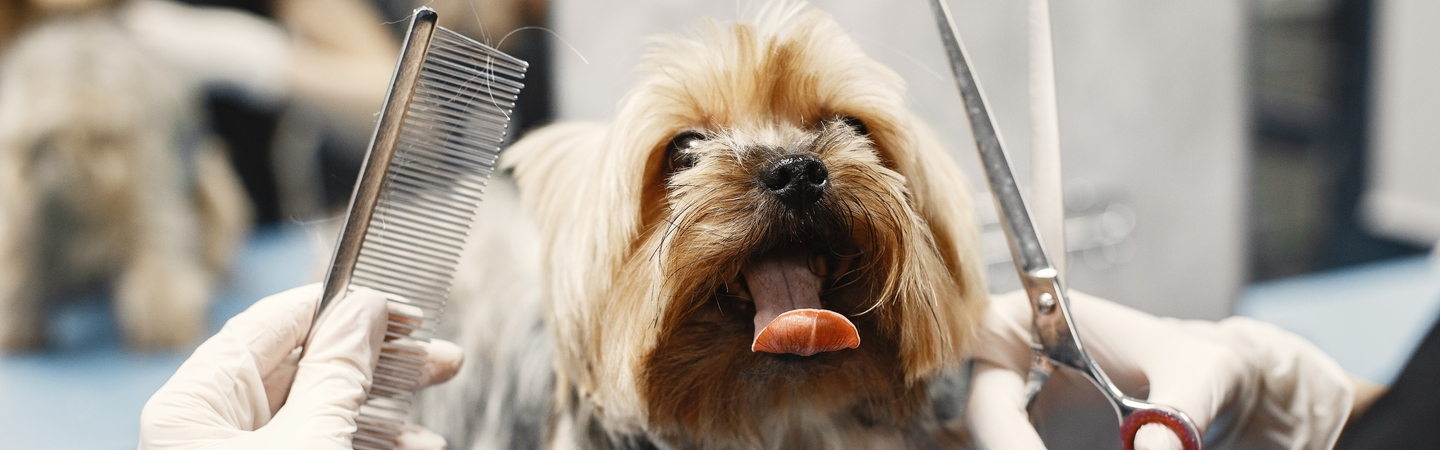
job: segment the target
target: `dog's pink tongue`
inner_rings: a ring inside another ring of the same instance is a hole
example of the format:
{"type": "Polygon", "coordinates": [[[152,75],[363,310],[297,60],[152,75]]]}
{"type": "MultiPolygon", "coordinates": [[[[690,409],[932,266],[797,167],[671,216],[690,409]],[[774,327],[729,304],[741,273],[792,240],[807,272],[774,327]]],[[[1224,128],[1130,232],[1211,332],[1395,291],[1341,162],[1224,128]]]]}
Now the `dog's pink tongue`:
{"type": "Polygon", "coordinates": [[[754,322],[756,331],[751,351],[809,356],[818,353],[858,347],[860,341],[856,327],[841,314],[822,309],[818,293],[819,279],[809,268],[810,252],[794,251],[775,254],[746,267],[742,271],[756,307],[754,322]]]}

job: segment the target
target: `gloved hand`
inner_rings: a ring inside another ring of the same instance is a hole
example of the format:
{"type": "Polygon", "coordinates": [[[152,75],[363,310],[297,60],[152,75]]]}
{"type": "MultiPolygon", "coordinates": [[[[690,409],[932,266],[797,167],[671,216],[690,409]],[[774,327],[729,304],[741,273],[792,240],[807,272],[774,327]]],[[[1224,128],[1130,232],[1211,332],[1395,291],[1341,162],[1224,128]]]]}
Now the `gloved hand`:
{"type": "MultiPolygon", "coordinates": [[[[1131,396],[1148,389],[1148,401],[1180,409],[1194,421],[1203,435],[1222,413],[1227,419],[1219,437],[1206,442],[1207,448],[1331,449],[1351,410],[1356,386],[1336,362],[1306,340],[1272,325],[1242,317],[1232,317],[1216,322],[1160,318],[1102,299],[1071,291],[1071,312],[1090,355],[1117,385],[1131,396]]],[[[1041,449],[1045,448],[1027,415],[1025,385],[1031,359],[1031,310],[1025,292],[1019,291],[992,297],[992,304],[979,336],[974,377],[966,417],[977,446],[988,449],[1041,449]]],[[[1180,442],[1168,429],[1155,423],[1142,428],[1136,438],[1136,449],[1180,449],[1180,442]]],[[[1096,389],[1073,370],[1058,370],[1045,389],[1096,389]]]]}
{"type": "MultiPolygon", "coordinates": [[[[356,412],[365,399],[386,330],[387,302],[379,293],[362,287],[330,305],[322,316],[305,357],[300,360],[298,348],[307,334],[320,293],[319,284],[293,289],[261,300],[226,323],[222,330],[202,344],[159,391],[147,402],[141,415],[140,449],[350,449],[356,412]]],[[[455,375],[464,355],[456,345],[432,339],[427,348],[421,386],[442,382],[455,375]]],[[[402,449],[440,449],[446,445],[441,437],[419,427],[408,427],[400,439],[402,449]]]]}

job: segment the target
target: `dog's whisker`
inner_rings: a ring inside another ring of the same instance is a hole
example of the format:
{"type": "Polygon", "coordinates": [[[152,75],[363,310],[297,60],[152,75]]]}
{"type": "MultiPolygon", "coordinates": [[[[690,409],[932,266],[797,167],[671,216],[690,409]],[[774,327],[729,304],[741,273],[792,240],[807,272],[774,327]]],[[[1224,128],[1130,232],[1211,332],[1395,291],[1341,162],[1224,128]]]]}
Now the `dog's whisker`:
{"type": "Polygon", "coordinates": [[[674,217],[685,218],[688,211],[696,204],[690,204],[680,210],[674,216],[662,218],[669,226],[662,235],[660,242],[655,246],[655,250],[650,254],[650,260],[654,261],[664,247],[666,242],[670,237],[674,233],[682,227],[674,221],[674,217]]]}

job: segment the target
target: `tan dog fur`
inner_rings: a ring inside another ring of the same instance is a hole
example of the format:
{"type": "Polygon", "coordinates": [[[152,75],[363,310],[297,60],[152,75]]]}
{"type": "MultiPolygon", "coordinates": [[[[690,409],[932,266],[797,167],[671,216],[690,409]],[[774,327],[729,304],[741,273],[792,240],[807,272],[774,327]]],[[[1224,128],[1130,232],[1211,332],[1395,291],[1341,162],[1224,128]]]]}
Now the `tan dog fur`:
{"type": "Polygon", "coordinates": [[[944,440],[927,388],[940,372],[961,363],[987,302],[967,183],[945,149],[905,105],[901,78],[866,56],[827,14],[793,2],[772,2],[740,24],[706,22],[696,37],[661,37],[645,56],[641,82],[625,96],[612,123],[561,123],[533,132],[506,151],[524,210],[502,198],[482,210],[479,243],[467,252],[452,303],[461,322],[448,332],[472,353],[455,386],[429,393],[421,420],[473,448],[532,446],[558,448],[925,448],[944,440]],[[767,249],[793,245],[819,246],[854,257],[855,266],[821,293],[826,308],[847,316],[860,331],[860,347],[803,357],[751,352],[753,311],[721,294],[746,264],[767,249]],[[809,213],[791,212],[765,192],[755,177],[779,156],[802,154],[815,156],[828,168],[829,186],[809,213]],[[529,298],[543,302],[543,321],[554,343],[496,344],[527,321],[499,319],[509,310],[530,311],[529,298]],[[521,243],[532,240],[528,226],[537,226],[541,259],[532,266],[521,259],[507,267],[485,261],[517,251],[490,233],[509,233],[521,243]],[[691,130],[704,137],[682,153],[692,167],[672,169],[671,139],[691,130]],[[517,389],[538,379],[554,380],[551,399],[516,398],[517,389]],[[517,293],[504,279],[526,280],[525,269],[540,272],[536,295],[517,293]],[[548,414],[530,434],[504,428],[536,425],[495,415],[548,414]],[[539,371],[526,359],[552,355],[554,364],[539,371]],[[495,225],[522,214],[515,227],[495,225]],[[498,345],[525,345],[525,351],[494,348],[498,345]]]}

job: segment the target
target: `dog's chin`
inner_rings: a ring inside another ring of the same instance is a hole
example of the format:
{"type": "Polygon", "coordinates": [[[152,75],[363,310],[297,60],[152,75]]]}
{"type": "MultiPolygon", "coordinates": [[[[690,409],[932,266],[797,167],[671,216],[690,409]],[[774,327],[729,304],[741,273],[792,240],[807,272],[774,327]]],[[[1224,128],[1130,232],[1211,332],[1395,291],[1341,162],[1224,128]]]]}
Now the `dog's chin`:
{"type": "Polygon", "coordinates": [[[658,344],[647,365],[647,384],[653,389],[647,394],[652,424],[661,430],[686,430],[680,434],[752,440],[758,431],[796,420],[798,415],[860,417],[871,423],[904,421],[917,401],[905,386],[897,339],[883,331],[875,301],[883,282],[851,241],[822,244],[784,243],[740,253],[732,264],[695,263],[690,270],[708,270],[717,287],[695,294],[695,306],[685,321],[658,344]]]}

